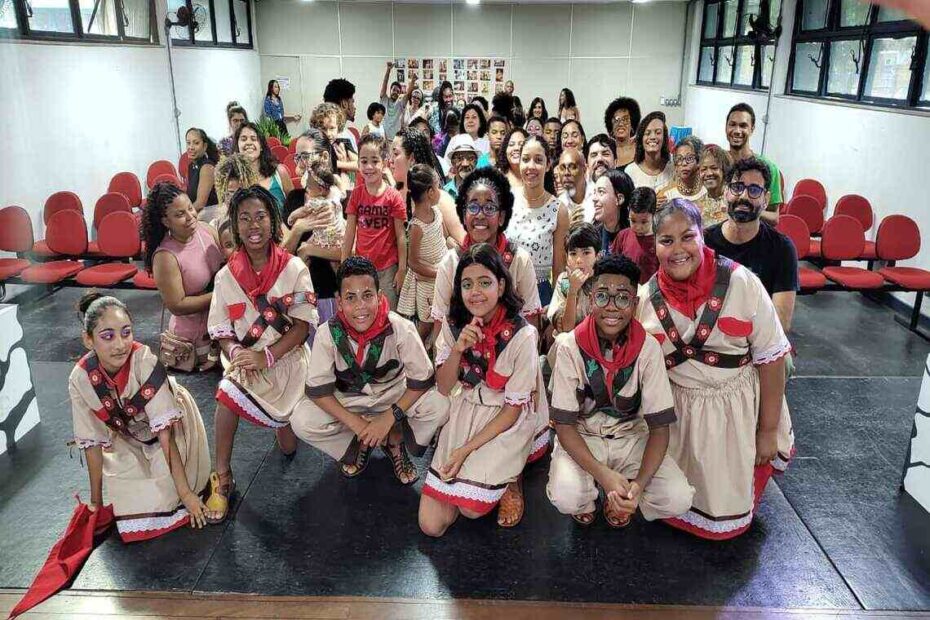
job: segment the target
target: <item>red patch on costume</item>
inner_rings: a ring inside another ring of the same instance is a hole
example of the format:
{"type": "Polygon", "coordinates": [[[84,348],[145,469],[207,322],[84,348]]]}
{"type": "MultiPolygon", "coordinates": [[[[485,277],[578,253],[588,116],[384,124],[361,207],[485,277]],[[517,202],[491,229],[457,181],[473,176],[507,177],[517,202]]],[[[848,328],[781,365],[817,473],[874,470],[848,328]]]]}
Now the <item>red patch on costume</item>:
{"type": "Polygon", "coordinates": [[[230,320],[235,321],[241,319],[244,315],[246,305],[243,301],[243,303],[239,303],[227,305],[227,312],[230,320]]]}
{"type": "Polygon", "coordinates": [[[724,334],[735,337],[747,337],[751,335],[753,326],[752,322],[740,320],[733,317],[722,317],[717,320],[717,325],[724,334]]]}
{"type": "Polygon", "coordinates": [[[652,336],[658,341],[660,345],[664,344],[666,340],[666,335],[663,333],[653,333],[652,336]]]}

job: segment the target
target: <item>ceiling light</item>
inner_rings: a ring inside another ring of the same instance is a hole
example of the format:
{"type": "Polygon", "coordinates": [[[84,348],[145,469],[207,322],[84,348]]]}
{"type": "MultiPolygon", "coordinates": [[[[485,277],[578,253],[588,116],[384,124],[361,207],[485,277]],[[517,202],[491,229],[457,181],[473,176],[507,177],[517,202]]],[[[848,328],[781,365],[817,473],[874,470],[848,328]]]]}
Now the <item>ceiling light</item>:
{"type": "Polygon", "coordinates": [[[478,5],[480,2],[480,0],[466,0],[466,3],[470,5],[478,5]]]}

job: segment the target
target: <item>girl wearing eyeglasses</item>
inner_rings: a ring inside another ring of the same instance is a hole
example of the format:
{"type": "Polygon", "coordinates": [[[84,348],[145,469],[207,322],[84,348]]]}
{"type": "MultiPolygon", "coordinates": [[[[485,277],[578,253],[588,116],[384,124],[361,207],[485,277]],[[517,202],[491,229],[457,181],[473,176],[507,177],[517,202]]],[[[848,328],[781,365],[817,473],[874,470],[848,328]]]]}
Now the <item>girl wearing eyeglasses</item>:
{"type": "Polygon", "coordinates": [[[703,538],[721,540],[738,536],[749,528],[757,505],[772,471],[784,471],[793,452],[793,431],[784,393],[785,359],[791,349],[773,305],[760,281],[749,269],[716,254],[704,245],[700,210],[687,200],[674,199],[655,215],[656,250],[660,269],[639,294],[637,317],[645,329],[660,342],[670,380],[678,422],[670,428],[669,453],[695,488],[692,509],[667,523],[703,538]]]}
{"type": "Polygon", "coordinates": [[[535,446],[539,419],[548,420],[548,409],[538,359],[538,332],[521,315],[523,303],[516,293],[511,275],[500,253],[489,243],[477,243],[466,250],[457,265],[448,316],[444,321],[436,345],[436,378],[439,392],[450,397],[450,418],[441,432],[423,489],[419,511],[419,526],[426,535],[441,537],[460,515],[472,519],[481,517],[499,505],[498,525],[513,528],[523,516],[523,494],[511,492],[535,446]]]}

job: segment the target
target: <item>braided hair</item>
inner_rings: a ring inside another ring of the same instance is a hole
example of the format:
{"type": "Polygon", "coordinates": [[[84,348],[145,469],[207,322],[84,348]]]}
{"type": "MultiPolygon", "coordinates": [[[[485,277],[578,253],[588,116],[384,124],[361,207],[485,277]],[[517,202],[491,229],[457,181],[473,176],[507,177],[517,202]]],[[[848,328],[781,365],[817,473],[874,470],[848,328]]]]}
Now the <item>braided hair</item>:
{"type": "Polygon", "coordinates": [[[256,199],[263,203],[270,218],[272,243],[280,244],[283,239],[282,222],[282,216],[277,206],[276,198],[266,189],[258,184],[247,188],[240,188],[233,196],[228,207],[228,217],[232,224],[231,230],[235,244],[240,249],[243,243],[238,230],[238,218],[239,210],[243,202],[250,199],[256,199]]]}
{"type": "Polygon", "coordinates": [[[412,162],[410,168],[413,168],[412,164],[424,164],[428,165],[434,169],[441,180],[444,179],[443,170],[435,154],[430,145],[429,137],[424,133],[416,129],[407,128],[396,134],[401,136],[403,150],[407,156],[412,162]]]}
{"type": "Polygon", "coordinates": [[[174,184],[167,182],[161,182],[154,185],[148,194],[145,207],[142,214],[140,233],[145,245],[144,262],[145,269],[152,274],[153,257],[155,253],[168,231],[162,221],[170,204],[178,197],[186,194],[174,184]]]}
{"type": "Polygon", "coordinates": [[[242,154],[236,153],[227,157],[215,168],[215,187],[217,196],[222,204],[228,202],[227,197],[229,182],[233,180],[239,181],[239,187],[248,187],[258,183],[260,179],[252,168],[249,160],[242,154]]]}

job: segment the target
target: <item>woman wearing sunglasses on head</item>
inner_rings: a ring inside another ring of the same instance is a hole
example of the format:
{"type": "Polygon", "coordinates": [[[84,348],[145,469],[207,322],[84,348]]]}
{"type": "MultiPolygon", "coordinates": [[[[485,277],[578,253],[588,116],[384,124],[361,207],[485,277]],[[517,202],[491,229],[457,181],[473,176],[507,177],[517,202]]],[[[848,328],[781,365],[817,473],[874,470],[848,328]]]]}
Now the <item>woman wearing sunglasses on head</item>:
{"type": "Polygon", "coordinates": [[[670,380],[678,422],[671,426],[668,452],[695,488],[692,509],[667,523],[703,538],[721,540],[735,537],[749,529],[755,510],[772,470],[784,471],[793,452],[793,431],[784,395],[786,358],[791,348],[775,309],[759,279],[749,269],[715,253],[704,244],[700,211],[691,202],[675,198],[655,215],[655,234],[659,272],[640,290],[637,319],[660,342],[670,380]]]}

